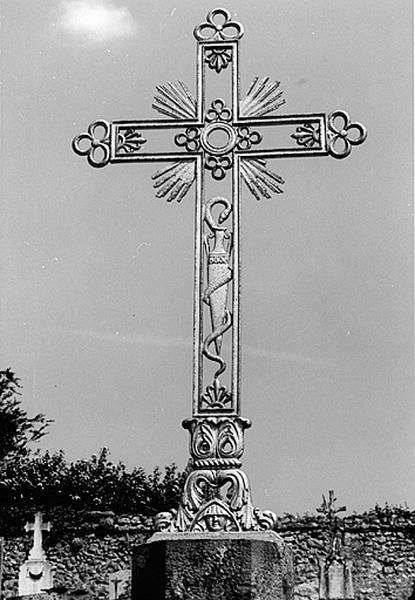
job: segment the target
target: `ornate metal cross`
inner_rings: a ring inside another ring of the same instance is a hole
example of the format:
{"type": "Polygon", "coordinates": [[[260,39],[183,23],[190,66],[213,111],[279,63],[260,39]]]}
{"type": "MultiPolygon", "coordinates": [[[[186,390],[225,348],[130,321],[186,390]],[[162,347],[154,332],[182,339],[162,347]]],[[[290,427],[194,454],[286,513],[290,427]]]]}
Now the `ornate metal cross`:
{"type": "Polygon", "coordinates": [[[240,468],[244,445],[244,430],[250,426],[249,420],[240,416],[240,206],[242,181],[257,200],[282,192],[283,179],[268,168],[266,159],[311,156],[347,157],[353,147],[365,141],[367,131],[361,124],[351,121],[346,112],[295,114],[268,116],[284,104],[279,82],[255,78],[245,95],[241,98],[239,82],[239,42],[244,32],[241,24],[232,20],[229,11],[219,7],[207,14],[207,20],[194,29],[197,42],[197,66],[196,99],[182,81],[159,86],[152,107],[168,118],[160,120],[96,121],[82,134],[73,139],[73,149],[95,167],[102,167],[110,163],[163,161],[170,163],[153,175],[156,196],[180,202],[195,182],[194,342],[193,347],[193,416],[182,423],[191,436],[189,472],[178,511],[159,514],[158,529],[174,531],[254,530],[273,528],[275,514],[252,507],[248,478],[240,468]],[[225,98],[218,98],[213,90],[225,84],[227,90],[225,98]],[[166,132],[170,133],[171,148],[166,152],[166,132]],[[164,150],[157,150],[161,140],[164,150]]]}

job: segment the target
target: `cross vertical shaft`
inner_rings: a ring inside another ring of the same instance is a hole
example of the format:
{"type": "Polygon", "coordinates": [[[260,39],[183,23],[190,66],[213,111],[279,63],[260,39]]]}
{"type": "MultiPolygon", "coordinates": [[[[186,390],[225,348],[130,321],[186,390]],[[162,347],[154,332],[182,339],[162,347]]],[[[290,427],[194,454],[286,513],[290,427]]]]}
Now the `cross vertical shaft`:
{"type": "Polygon", "coordinates": [[[168,119],[157,120],[97,121],[73,140],[73,149],[95,167],[122,162],[170,162],[153,175],[156,196],[181,202],[195,182],[195,247],[194,292],[193,385],[192,417],[182,423],[190,434],[190,452],[189,471],[179,509],[158,515],[157,521],[159,530],[178,531],[242,531],[271,529],[275,522],[275,514],[252,507],[249,480],[241,469],[244,446],[244,432],[251,422],[241,416],[240,381],[240,210],[242,181],[257,200],[282,192],[283,179],[267,167],[267,159],[313,156],[343,158],[349,155],[353,146],[361,144],[366,139],[366,130],[360,123],[352,122],[347,112],[271,115],[284,104],[278,81],[255,78],[242,100],[239,89],[239,43],[244,33],[243,27],[225,9],[217,8],[193,31],[197,44],[196,99],[182,81],[159,86],[152,107],[168,119]],[[206,84],[207,76],[222,77],[229,74],[231,82],[225,99],[209,96],[206,84]],[[172,133],[172,148],[158,150],[156,133],[162,129],[172,133]]]}

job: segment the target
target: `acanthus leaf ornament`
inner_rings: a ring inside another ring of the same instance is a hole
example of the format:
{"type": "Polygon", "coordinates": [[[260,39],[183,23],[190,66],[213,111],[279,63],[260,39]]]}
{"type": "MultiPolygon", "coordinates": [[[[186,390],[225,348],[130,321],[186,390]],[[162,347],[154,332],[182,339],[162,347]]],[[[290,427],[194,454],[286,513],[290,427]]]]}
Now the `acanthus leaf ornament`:
{"type": "Polygon", "coordinates": [[[250,421],[241,417],[214,416],[202,418],[195,418],[184,420],[183,425],[191,434],[190,451],[192,458],[189,465],[191,470],[186,480],[181,503],[178,510],[159,514],[156,525],[159,531],[185,531],[204,532],[262,530],[272,529],[276,522],[276,515],[270,511],[263,511],[253,506],[248,478],[240,468],[244,447],[244,430],[251,425],[250,421]]]}
{"type": "Polygon", "coordinates": [[[306,123],[296,128],[295,133],[291,135],[291,138],[295,139],[299,145],[302,145],[308,148],[312,148],[316,144],[320,144],[320,129],[312,123],[306,123]]]}
{"type": "Polygon", "coordinates": [[[218,73],[227,68],[230,63],[231,65],[232,57],[232,52],[229,48],[218,46],[214,46],[205,50],[205,56],[204,60],[208,65],[210,69],[214,70],[218,73]]]}
{"type": "Polygon", "coordinates": [[[172,512],[169,516],[163,513],[163,517],[157,523],[159,530],[172,532],[179,531],[201,532],[238,531],[257,531],[273,529],[276,523],[276,515],[271,511],[263,511],[253,505],[248,477],[241,469],[195,469],[189,475],[185,483],[182,500],[177,511],[172,512]]]}
{"type": "Polygon", "coordinates": [[[140,131],[136,128],[132,127],[122,129],[118,128],[117,133],[116,152],[128,154],[139,150],[147,141],[142,135],[140,131]]]}
{"type": "Polygon", "coordinates": [[[248,418],[223,416],[207,416],[203,418],[195,418],[183,420],[183,427],[189,431],[191,436],[190,444],[191,462],[192,468],[203,468],[222,469],[240,467],[241,465],[240,458],[242,457],[244,448],[244,431],[252,425],[248,418]]]}
{"type": "Polygon", "coordinates": [[[228,405],[232,402],[232,396],[225,386],[220,384],[219,379],[215,377],[213,384],[206,387],[206,391],[202,394],[201,399],[201,406],[207,410],[211,410],[215,411],[219,410],[226,409],[228,405]]]}

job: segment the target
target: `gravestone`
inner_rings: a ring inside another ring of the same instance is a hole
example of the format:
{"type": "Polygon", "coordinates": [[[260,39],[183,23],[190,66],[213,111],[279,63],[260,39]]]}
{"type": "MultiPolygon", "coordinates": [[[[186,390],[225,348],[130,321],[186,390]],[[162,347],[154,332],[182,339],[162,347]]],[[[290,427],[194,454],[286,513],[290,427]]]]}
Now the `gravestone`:
{"type": "Polygon", "coordinates": [[[317,508],[317,511],[322,514],[325,518],[329,534],[329,548],[326,557],[320,560],[319,587],[319,600],[354,600],[354,592],[352,570],[353,567],[352,562],[348,554],[344,539],[344,529],[341,522],[338,517],[338,513],[346,511],[346,506],[336,507],[336,499],[333,490],[329,490],[328,499],[323,494],[323,501],[321,507],[317,508]]]}
{"type": "Polygon", "coordinates": [[[118,600],[121,598],[125,598],[127,594],[130,587],[131,577],[131,569],[123,569],[118,571],[114,572],[109,575],[109,600],[118,600]]]}
{"type": "Polygon", "coordinates": [[[320,562],[320,577],[319,600],[355,600],[352,573],[352,562],[345,557],[336,556],[327,561],[320,562]]]}
{"type": "Polygon", "coordinates": [[[47,559],[42,546],[42,531],[50,531],[51,527],[51,523],[44,523],[42,520],[42,513],[38,511],[35,515],[34,523],[26,523],[25,528],[26,532],[33,531],[33,545],[30,551],[27,559],[21,566],[19,570],[19,579],[18,592],[20,596],[39,594],[53,586],[53,580],[52,565],[47,559]]]}

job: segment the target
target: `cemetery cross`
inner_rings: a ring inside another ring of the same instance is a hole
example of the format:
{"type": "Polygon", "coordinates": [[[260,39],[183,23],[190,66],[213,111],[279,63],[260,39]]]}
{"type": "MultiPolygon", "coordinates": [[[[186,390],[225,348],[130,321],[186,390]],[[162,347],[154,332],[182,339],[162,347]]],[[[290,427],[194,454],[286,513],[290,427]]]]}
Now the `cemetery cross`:
{"type": "Polygon", "coordinates": [[[45,560],[45,554],[43,549],[42,540],[42,531],[50,531],[51,527],[51,523],[47,522],[43,522],[41,512],[36,512],[35,515],[34,523],[26,523],[24,528],[26,532],[33,531],[34,535],[32,548],[29,554],[29,559],[45,560]]]}
{"type": "Polygon", "coordinates": [[[171,162],[153,175],[156,196],[180,203],[195,181],[195,239],[193,341],[193,416],[182,423],[190,433],[190,454],[189,471],[178,510],[158,514],[158,529],[164,531],[244,531],[273,529],[275,514],[253,507],[247,475],[240,469],[244,446],[244,430],[250,426],[250,421],[240,415],[240,220],[242,180],[257,200],[282,192],[283,179],[268,168],[266,159],[330,155],[339,159],[349,155],[353,146],[366,140],[366,127],[351,120],[346,112],[338,110],[330,114],[316,113],[268,116],[284,103],[278,81],[255,78],[242,99],[239,88],[239,44],[244,32],[242,24],[232,19],[228,10],[217,8],[209,13],[206,20],[194,29],[197,46],[196,99],[181,80],[158,86],[152,107],[168,119],[152,120],[98,120],[92,123],[86,132],[74,138],[72,145],[77,154],[84,155],[92,167],[103,167],[109,163],[148,162],[171,162]],[[224,99],[209,95],[208,77],[228,78],[228,97],[224,99]],[[161,151],[153,148],[162,131],[171,133],[172,149],[161,151]],[[207,196],[207,186],[214,188],[221,185],[221,195],[207,196]],[[223,194],[224,185],[229,192],[228,197],[223,194]]]}

